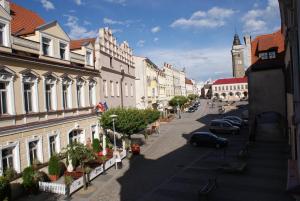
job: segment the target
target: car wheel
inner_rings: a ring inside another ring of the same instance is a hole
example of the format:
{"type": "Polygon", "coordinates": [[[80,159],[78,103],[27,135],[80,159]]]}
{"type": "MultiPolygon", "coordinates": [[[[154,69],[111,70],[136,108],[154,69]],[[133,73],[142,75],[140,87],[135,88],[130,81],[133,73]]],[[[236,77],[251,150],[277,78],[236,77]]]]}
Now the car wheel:
{"type": "Polygon", "coordinates": [[[192,146],[197,147],[198,146],[197,142],[192,142],[192,144],[191,142],[192,146]]]}
{"type": "Polygon", "coordinates": [[[216,144],[216,148],[219,149],[221,147],[220,144],[216,144]]]}

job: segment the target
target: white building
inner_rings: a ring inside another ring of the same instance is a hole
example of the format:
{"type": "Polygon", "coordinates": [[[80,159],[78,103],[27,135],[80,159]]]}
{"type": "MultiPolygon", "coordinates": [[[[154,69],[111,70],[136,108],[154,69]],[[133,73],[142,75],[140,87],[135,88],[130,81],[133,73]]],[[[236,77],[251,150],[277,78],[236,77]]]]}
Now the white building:
{"type": "Polygon", "coordinates": [[[242,77],[244,78],[231,78],[219,79],[214,82],[212,86],[212,97],[224,100],[232,101],[236,101],[248,96],[248,81],[247,77],[242,77]]]}

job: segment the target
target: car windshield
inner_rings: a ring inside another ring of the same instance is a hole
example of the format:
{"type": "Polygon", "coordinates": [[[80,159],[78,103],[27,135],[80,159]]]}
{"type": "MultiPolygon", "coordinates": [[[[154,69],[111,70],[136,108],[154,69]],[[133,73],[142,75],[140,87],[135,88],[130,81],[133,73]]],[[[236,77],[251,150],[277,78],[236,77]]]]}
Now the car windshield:
{"type": "Polygon", "coordinates": [[[201,133],[195,133],[195,135],[203,136],[214,137],[212,138],[217,138],[219,137],[211,133],[206,132],[208,133],[204,132],[203,133],[199,132],[201,133]]]}

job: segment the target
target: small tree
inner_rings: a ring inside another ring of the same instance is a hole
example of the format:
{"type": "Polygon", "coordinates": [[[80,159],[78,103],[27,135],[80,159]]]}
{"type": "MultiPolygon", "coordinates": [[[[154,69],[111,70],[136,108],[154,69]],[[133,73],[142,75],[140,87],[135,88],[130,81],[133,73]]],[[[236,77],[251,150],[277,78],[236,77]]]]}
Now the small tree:
{"type": "Polygon", "coordinates": [[[188,99],[184,96],[177,96],[173,97],[169,102],[169,105],[173,107],[175,107],[179,105],[181,107],[187,103],[188,101],[188,99]]]}
{"type": "Polygon", "coordinates": [[[25,190],[31,193],[33,192],[33,193],[37,191],[37,183],[35,179],[36,173],[33,167],[32,166],[28,166],[30,167],[25,168],[22,175],[23,183],[23,187],[24,185],[25,190]]]}
{"type": "Polygon", "coordinates": [[[9,180],[5,177],[1,176],[0,179],[0,200],[3,201],[5,200],[8,201],[10,200],[10,196],[11,190],[9,180]]]}
{"type": "Polygon", "coordinates": [[[195,94],[189,94],[188,97],[189,100],[193,101],[197,99],[198,97],[199,99],[199,96],[195,94]]]}
{"type": "Polygon", "coordinates": [[[80,166],[84,173],[83,178],[84,189],[86,190],[87,188],[86,176],[85,173],[86,163],[90,161],[95,159],[96,157],[93,151],[94,150],[89,149],[84,145],[80,143],[75,142],[70,144],[65,148],[64,152],[66,156],[67,157],[68,157],[72,160],[79,161],[80,166]]]}
{"type": "Polygon", "coordinates": [[[160,116],[160,112],[156,110],[148,109],[144,110],[143,112],[146,124],[150,124],[158,120],[160,116]]]}
{"type": "Polygon", "coordinates": [[[109,116],[113,114],[117,115],[116,119],[115,120],[115,128],[116,132],[120,133],[129,138],[130,138],[132,134],[140,132],[140,131],[145,129],[147,124],[146,123],[142,110],[135,109],[131,108],[126,109],[124,108],[115,108],[107,111],[108,112],[103,113],[100,120],[101,124],[104,129],[109,129],[113,130],[113,125],[112,118],[109,116]]]}
{"type": "Polygon", "coordinates": [[[60,168],[59,159],[57,155],[53,155],[53,157],[52,155],[49,161],[48,167],[48,171],[49,175],[57,176],[57,178],[60,174],[60,168]]]}
{"type": "Polygon", "coordinates": [[[96,154],[97,153],[101,151],[100,143],[99,139],[95,138],[97,139],[94,139],[92,144],[93,150],[96,154]]]}

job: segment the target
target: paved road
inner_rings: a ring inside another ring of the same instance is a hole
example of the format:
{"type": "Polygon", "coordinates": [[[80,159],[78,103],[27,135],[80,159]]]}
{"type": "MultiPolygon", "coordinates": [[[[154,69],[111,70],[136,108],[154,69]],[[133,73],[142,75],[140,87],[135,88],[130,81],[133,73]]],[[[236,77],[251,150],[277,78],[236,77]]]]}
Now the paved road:
{"type": "Polygon", "coordinates": [[[175,175],[181,172],[185,167],[189,166],[202,157],[211,152],[211,149],[203,148],[194,148],[186,144],[189,133],[205,125],[197,120],[211,112],[205,101],[202,101],[201,107],[194,113],[186,113],[182,114],[182,118],[173,120],[172,122],[161,126],[161,134],[158,136],[150,136],[146,145],[142,147],[142,154],[129,161],[127,159],[124,163],[124,166],[122,170],[110,170],[107,175],[99,177],[92,182],[93,184],[91,192],[87,193],[80,191],[73,195],[73,200],[122,201],[128,201],[143,200],[145,195],[151,194],[153,192],[162,184],[166,182],[175,175]]]}

